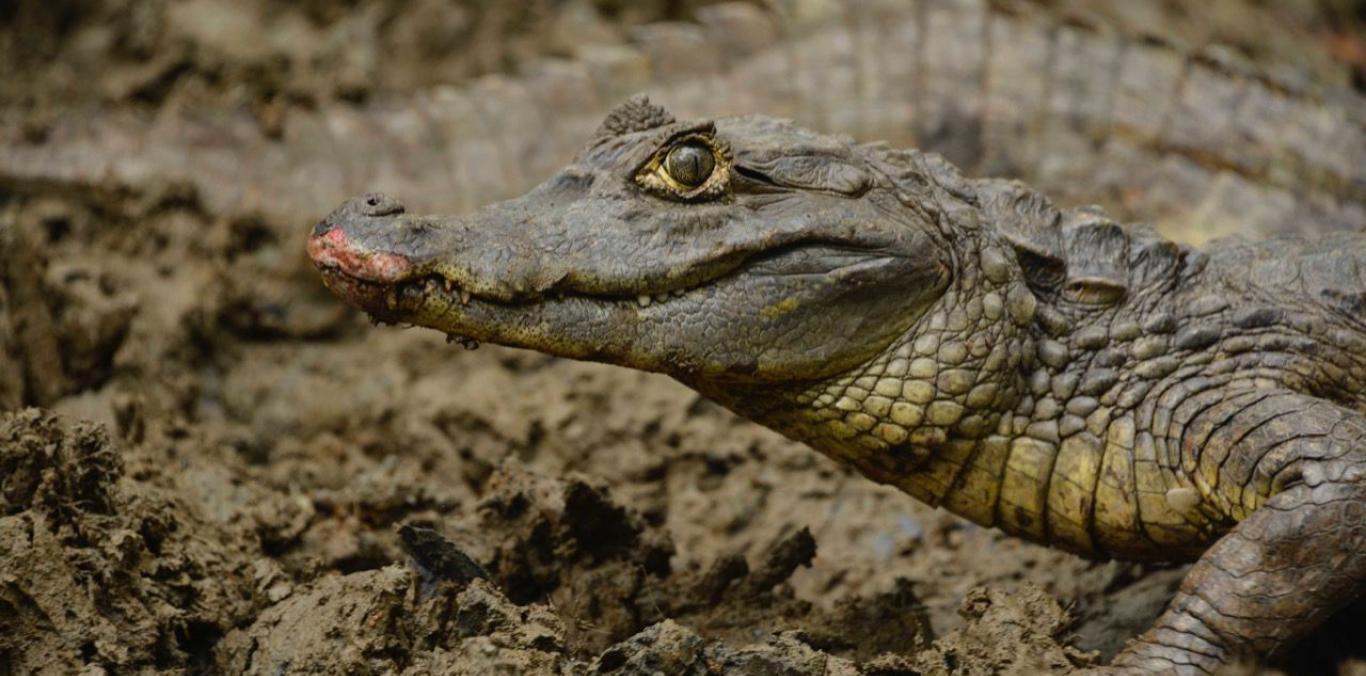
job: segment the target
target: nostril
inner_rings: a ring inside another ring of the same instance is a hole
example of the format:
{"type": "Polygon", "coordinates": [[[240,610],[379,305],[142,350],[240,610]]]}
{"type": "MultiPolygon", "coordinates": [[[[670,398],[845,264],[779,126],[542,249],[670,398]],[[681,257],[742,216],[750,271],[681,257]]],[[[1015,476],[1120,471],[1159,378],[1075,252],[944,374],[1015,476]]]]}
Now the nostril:
{"type": "Polygon", "coordinates": [[[405,210],[403,206],[398,200],[381,193],[368,193],[354,202],[358,210],[364,215],[370,217],[378,217],[402,214],[405,210]]]}
{"type": "Polygon", "coordinates": [[[320,238],[335,230],[352,227],[351,224],[358,224],[374,219],[400,215],[405,213],[405,207],[398,201],[382,193],[374,192],[349,199],[313,226],[311,232],[313,238],[320,238]]]}

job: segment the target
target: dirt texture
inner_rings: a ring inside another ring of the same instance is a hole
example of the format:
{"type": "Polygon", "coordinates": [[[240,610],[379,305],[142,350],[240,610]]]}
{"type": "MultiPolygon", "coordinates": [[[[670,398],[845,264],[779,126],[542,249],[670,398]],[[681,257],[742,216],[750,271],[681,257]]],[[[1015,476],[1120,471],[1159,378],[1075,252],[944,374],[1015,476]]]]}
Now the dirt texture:
{"type": "MultiPolygon", "coordinates": [[[[790,440],[736,418],[667,378],[493,347],[467,352],[434,332],[374,327],[326,293],[303,252],[307,225],[214,214],[181,185],[152,183],[94,189],[0,191],[0,674],[223,673],[978,674],[1060,672],[1102,663],[1158,615],[1184,568],[1086,561],[980,528],[867,480],[790,440]]],[[[20,0],[0,6],[0,52],[16,69],[0,82],[0,102],[35,115],[92,102],[112,108],[250,107],[266,125],[279,110],[449,83],[544,55],[571,55],[586,42],[610,43],[641,22],[686,16],[698,2],[356,0],[128,2],[20,0]]],[[[1321,50],[1297,55],[1299,65],[1349,80],[1362,37],[1348,3],[1283,3],[1252,20],[1214,10],[1148,8],[1155,20],[1222,35],[1273,53],[1291,48],[1250,31],[1281,19],[1293,35],[1323,37],[1321,50]]],[[[1360,605],[1336,618],[1281,665],[1247,665],[1239,674],[1279,668],[1295,673],[1366,673],[1360,636],[1366,612],[1360,605]]]]}

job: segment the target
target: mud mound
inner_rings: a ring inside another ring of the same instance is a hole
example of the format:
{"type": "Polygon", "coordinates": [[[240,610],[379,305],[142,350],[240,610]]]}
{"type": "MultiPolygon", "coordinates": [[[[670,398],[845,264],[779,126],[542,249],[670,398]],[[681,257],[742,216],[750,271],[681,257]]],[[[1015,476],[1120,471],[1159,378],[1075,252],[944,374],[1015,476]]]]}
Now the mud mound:
{"type": "Polygon", "coordinates": [[[185,668],[203,664],[207,650],[234,626],[252,617],[266,601],[257,586],[260,573],[272,564],[250,559],[251,538],[211,525],[171,493],[128,471],[120,450],[99,425],[60,419],[48,413],[32,409],[0,417],[0,477],[4,477],[0,508],[0,661],[13,673],[71,673],[90,663],[123,670],[185,668]]]}
{"type": "Polygon", "coordinates": [[[923,674],[981,674],[1066,672],[1075,667],[1093,663],[1097,657],[1058,643],[1070,627],[1072,620],[1053,598],[1037,588],[1027,587],[1014,595],[986,588],[974,588],[965,597],[959,612],[968,621],[916,656],[915,663],[923,674]]]}
{"type": "Polygon", "coordinates": [[[320,579],[262,613],[250,627],[233,632],[217,645],[218,667],[226,673],[349,673],[369,669],[422,673],[582,673],[752,674],[909,673],[920,668],[943,674],[968,664],[977,673],[997,673],[1002,668],[1084,665],[1095,659],[1057,643],[1071,621],[1053,599],[1035,588],[1016,595],[978,590],[963,611],[970,624],[933,645],[928,615],[905,583],[891,594],[847,601],[831,612],[794,598],[788,577],[815,556],[815,543],[806,529],[774,545],[753,568],[742,556],[722,556],[702,574],[672,574],[667,560],[672,546],[665,535],[613,501],[607,492],[578,479],[548,479],[511,467],[492,478],[493,494],[470,516],[451,525],[473,554],[427,527],[405,526],[402,530],[413,558],[411,568],[395,566],[320,579]]]}
{"type": "Polygon", "coordinates": [[[1035,589],[1022,598],[977,591],[972,604],[1005,608],[970,612],[968,627],[933,645],[928,613],[907,582],[870,598],[849,598],[829,609],[797,598],[789,579],[816,556],[816,542],[805,528],[773,544],[753,562],[737,554],[722,555],[701,571],[672,571],[673,544],[666,533],[582,478],[550,479],[513,464],[489,478],[490,494],[467,514],[450,516],[438,530],[412,525],[404,527],[411,557],[377,568],[296,581],[263,553],[262,522],[247,509],[217,520],[167,487],[205,480],[149,466],[139,452],[123,450],[102,427],[30,409],[0,419],[0,471],[6,477],[0,521],[1,656],[14,673],[62,673],[95,664],[107,669],[217,669],[225,673],[353,673],[375,669],[413,673],[564,672],[632,673],[647,666],[671,673],[855,673],[860,666],[887,672],[923,650],[915,664],[942,664],[957,652],[963,664],[999,665],[1002,641],[1055,661],[1078,656],[1056,642],[1070,622],[1052,599],[1035,589]],[[993,658],[978,657],[973,646],[996,644],[993,658]]]}

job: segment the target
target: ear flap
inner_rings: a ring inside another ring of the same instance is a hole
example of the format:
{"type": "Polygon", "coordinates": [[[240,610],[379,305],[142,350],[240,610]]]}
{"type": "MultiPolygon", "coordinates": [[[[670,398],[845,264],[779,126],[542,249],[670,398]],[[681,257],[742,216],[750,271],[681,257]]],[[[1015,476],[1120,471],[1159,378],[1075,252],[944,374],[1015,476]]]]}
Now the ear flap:
{"type": "Polygon", "coordinates": [[[984,218],[995,227],[1014,248],[1021,268],[1029,285],[1036,290],[1054,292],[1066,281],[1067,269],[1060,229],[1061,214],[1046,197],[1018,181],[1010,180],[986,179],[973,182],[984,218]]]}
{"type": "Polygon", "coordinates": [[[639,92],[617,106],[611,111],[595,133],[595,137],[602,138],[627,134],[652,129],[674,123],[675,118],[663,108],[651,102],[645,94],[639,92]]]}
{"type": "Polygon", "coordinates": [[[1088,305],[1112,305],[1121,301],[1128,294],[1130,240],[1123,228],[1109,219],[1096,207],[1067,210],[1064,216],[1062,230],[1068,263],[1067,279],[1063,289],[1064,297],[1076,303],[1088,305]]]}
{"type": "Polygon", "coordinates": [[[1013,246],[1030,287],[1082,305],[1112,305],[1123,300],[1129,291],[1131,253],[1143,256],[1145,270],[1157,266],[1148,258],[1168,260],[1158,242],[1141,241],[1139,250],[1131,252],[1132,235],[1094,206],[1060,211],[1045,197],[1019,182],[987,179],[973,182],[984,215],[1013,246]]]}

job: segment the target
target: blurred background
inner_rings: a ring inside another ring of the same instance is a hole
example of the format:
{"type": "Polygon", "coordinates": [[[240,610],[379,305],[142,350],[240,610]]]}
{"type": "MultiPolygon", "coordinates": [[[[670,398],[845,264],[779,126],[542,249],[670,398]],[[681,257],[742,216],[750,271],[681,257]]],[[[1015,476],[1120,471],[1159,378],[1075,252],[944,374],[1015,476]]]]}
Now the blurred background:
{"type": "MultiPolygon", "coordinates": [[[[36,109],[88,104],[230,106],[307,106],[337,99],[353,100],[460,83],[482,74],[511,71],[543,57],[572,58],[595,46],[627,44],[636,28],[649,22],[687,20],[712,0],[304,0],[10,0],[0,7],[0,46],[9,74],[0,84],[0,100],[36,109]]],[[[1220,43],[1234,46],[1253,59],[1298,66],[1325,83],[1362,86],[1366,67],[1366,47],[1362,46],[1364,4],[1353,0],[1214,0],[1209,2],[1044,0],[1037,3],[1074,16],[1087,16],[1194,45],[1220,43]]],[[[833,0],[754,1],[792,16],[813,16],[839,9],[833,0]]]]}
{"type": "MultiPolygon", "coordinates": [[[[739,420],[663,377],[486,346],[469,353],[428,331],[372,326],[325,291],[303,252],[305,232],[329,209],[361,191],[385,190],[418,211],[463,211],[525,190],[571,157],[614,103],[643,90],[682,117],[760,112],[788,116],[819,130],[942,152],[971,174],[1021,177],[1065,206],[1100,203],[1117,219],[1149,221],[1180,241],[1366,228],[1366,3],[1341,0],[1085,1],[912,0],[727,2],[682,0],[0,0],[0,599],[0,673],[519,673],[710,663],[748,673],[932,673],[949,669],[1060,671],[1109,656],[1153,619],[1179,582],[1183,568],[1088,561],[1002,537],[874,484],[799,445],[739,420]],[[488,587],[436,583],[412,568],[397,526],[431,526],[489,571],[488,587]]],[[[1279,666],[1294,673],[1328,673],[1360,655],[1361,607],[1342,615],[1279,666]]]]}

